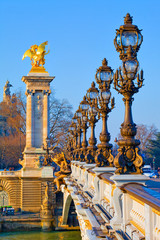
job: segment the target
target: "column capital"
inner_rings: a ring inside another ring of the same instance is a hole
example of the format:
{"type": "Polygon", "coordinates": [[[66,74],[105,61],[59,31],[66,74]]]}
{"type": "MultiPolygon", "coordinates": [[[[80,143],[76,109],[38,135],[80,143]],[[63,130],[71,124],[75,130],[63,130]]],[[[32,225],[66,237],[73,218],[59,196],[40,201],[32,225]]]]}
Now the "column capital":
{"type": "Polygon", "coordinates": [[[51,92],[51,90],[43,90],[43,95],[48,95],[49,96],[51,92]]]}
{"type": "Polygon", "coordinates": [[[35,92],[35,90],[27,89],[25,93],[26,96],[31,95],[33,95],[35,92]]]}

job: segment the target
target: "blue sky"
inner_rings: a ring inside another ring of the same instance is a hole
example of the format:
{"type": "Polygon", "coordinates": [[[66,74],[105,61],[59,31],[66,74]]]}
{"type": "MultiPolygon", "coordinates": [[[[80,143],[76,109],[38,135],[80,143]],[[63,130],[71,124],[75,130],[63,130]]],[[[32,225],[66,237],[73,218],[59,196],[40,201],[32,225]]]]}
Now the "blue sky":
{"type": "MultiPolygon", "coordinates": [[[[80,102],[93,81],[96,70],[105,56],[107,58],[109,66],[116,70],[121,63],[119,59],[119,55],[116,51],[113,42],[115,35],[115,31],[119,26],[123,24],[123,18],[128,11],[133,17],[133,23],[143,30],[144,40],[138,54],[140,66],[144,70],[145,86],[141,88],[138,94],[134,95],[135,100],[133,103],[133,118],[135,123],[139,124],[154,125],[160,130],[160,89],[159,62],[160,50],[159,46],[160,32],[160,2],[155,0],[151,1],[147,0],[136,1],[120,1],[116,0],[112,1],[104,0],[47,0],[43,1],[29,0],[25,1],[11,0],[0,0],[0,43],[1,48],[0,69],[0,82],[1,86],[0,91],[0,102],[2,99],[3,91],[3,87],[7,79],[13,84],[12,92],[19,90],[25,91],[25,85],[21,80],[22,76],[27,75],[31,68],[29,57],[22,61],[22,55],[32,44],[39,44],[48,40],[51,53],[46,56],[46,62],[45,67],[49,74],[55,76],[52,86],[55,90],[56,97],[60,99],[65,98],[73,105],[73,110],[76,111],[80,102]]],[[[112,94],[115,98],[116,106],[110,114],[108,121],[108,127],[112,137],[111,142],[118,135],[120,126],[123,121],[124,115],[124,107],[122,97],[112,88],[112,94]]],[[[101,121],[96,127],[97,136],[101,129],[101,121]]]]}

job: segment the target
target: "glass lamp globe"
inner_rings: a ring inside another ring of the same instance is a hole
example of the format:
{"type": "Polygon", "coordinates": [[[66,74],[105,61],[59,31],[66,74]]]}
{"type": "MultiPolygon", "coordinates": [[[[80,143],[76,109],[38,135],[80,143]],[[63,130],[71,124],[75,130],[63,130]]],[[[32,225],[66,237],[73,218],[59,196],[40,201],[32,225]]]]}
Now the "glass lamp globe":
{"type": "Polygon", "coordinates": [[[113,77],[113,73],[105,71],[100,71],[102,72],[98,72],[97,75],[97,79],[101,80],[103,82],[104,81],[108,81],[112,79],[113,77]]]}
{"type": "Polygon", "coordinates": [[[96,116],[97,115],[97,111],[95,107],[93,105],[92,108],[91,106],[89,110],[91,115],[96,116]]]}
{"type": "Polygon", "coordinates": [[[112,71],[111,67],[108,66],[108,63],[105,57],[102,62],[102,66],[100,66],[97,70],[95,77],[96,81],[99,85],[100,89],[101,87],[103,82],[111,82],[113,79],[113,69],[112,71]]]}
{"type": "Polygon", "coordinates": [[[104,89],[101,93],[101,96],[104,101],[107,102],[109,101],[111,95],[110,91],[106,91],[104,89]]]}
{"type": "Polygon", "coordinates": [[[81,118],[82,114],[79,110],[76,112],[76,116],[79,118],[81,118]]]}
{"type": "Polygon", "coordinates": [[[99,93],[98,89],[96,88],[95,87],[95,83],[93,82],[92,81],[91,88],[88,89],[87,93],[86,97],[87,95],[87,99],[92,101],[92,100],[96,99],[99,93]]]}
{"type": "Polygon", "coordinates": [[[97,98],[96,97],[98,96],[98,93],[96,92],[92,92],[92,91],[88,93],[88,97],[92,100],[97,98]]]}
{"type": "Polygon", "coordinates": [[[133,60],[127,60],[129,61],[125,61],[123,64],[123,72],[127,77],[127,78],[131,80],[135,79],[137,72],[138,68],[138,64],[137,61],[133,60]]]}
{"type": "Polygon", "coordinates": [[[117,51],[120,52],[120,59],[123,59],[126,55],[127,50],[128,46],[132,46],[133,49],[135,54],[137,53],[142,43],[143,39],[143,37],[141,33],[141,29],[140,31],[137,26],[132,24],[132,18],[128,12],[126,16],[124,19],[124,25],[120,26],[120,27],[117,31],[116,29],[117,33],[114,42],[115,46],[117,51]]]}
{"type": "Polygon", "coordinates": [[[89,107],[89,104],[87,100],[86,101],[86,96],[84,96],[84,97],[80,104],[80,108],[85,111],[87,111],[89,107]]]}
{"type": "Polygon", "coordinates": [[[87,117],[85,116],[86,115],[82,116],[82,121],[86,122],[87,121],[87,117]]]}

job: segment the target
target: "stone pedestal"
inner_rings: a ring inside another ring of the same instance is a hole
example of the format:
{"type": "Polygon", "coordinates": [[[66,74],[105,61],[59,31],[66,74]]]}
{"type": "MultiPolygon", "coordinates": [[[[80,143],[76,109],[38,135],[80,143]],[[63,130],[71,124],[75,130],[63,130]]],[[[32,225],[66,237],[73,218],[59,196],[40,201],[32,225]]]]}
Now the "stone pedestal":
{"type": "Polygon", "coordinates": [[[88,174],[87,170],[93,167],[93,168],[97,165],[95,164],[85,164],[83,165],[86,170],[84,174],[85,174],[84,179],[85,177],[85,184],[83,188],[84,191],[88,190],[88,174]]]}
{"type": "Polygon", "coordinates": [[[39,168],[40,166],[39,158],[45,155],[46,151],[45,152],[42,148],[38,148],[32,147],[30,148],[25,148],[24,152],[23,153],[23,168],[27,169],[28,168],[39,168]]]}
{"type": "Polygon", "coordinates": [[[49,76],[48,72],[44,73],[34,73],[30,72],[27,76],[22,77],[22,81],[25,82],[26,86],[27,105],[26,122],[26,146],[24,152],[24,157],[23,168],[33,168],[37,167],[35,163],[36,160],[38,160],[38,157],[44,155],[44,152],[42,148],[43,144],[45,147],[46,143],[46,139],[49,135],[49,96],[51,92],[50,89],[50,84],[54,77],[49,76]]]}
{"type": "Polygon", "coordinates": [[[122,190],[118,187],[120,187],[125,184],[132,183],[136,183],[145,185],[146,181],[150,179],[150,178],[144,175],[138,174],[133,174],[135,175],[130,174],[118,175],[114,174],[110,179],[114,181],[116,186],[116,187],[113,194],[113,201],[114,205],[115,213],[114,217],[111,219],[110,223],[113,228],[113,229],[118,230],[116,229],[121,229],[123,222],[123,215],[122,200],[121,198],[123,194],[122,190]]]}
{"type": "Polygon", "coordinates": [[[95,172],[96,176],[94,179],[94,185],[96,194],[94,196],[92,200],[94,204],[98,203],[99,201],[99,196],[100,192],[99,194],[99,189],[98,187],[100,179],[98,177],[99,174],[104,173],[114,173],[116,169],[115,167],[96,167],[92,170],[95,172]]]}

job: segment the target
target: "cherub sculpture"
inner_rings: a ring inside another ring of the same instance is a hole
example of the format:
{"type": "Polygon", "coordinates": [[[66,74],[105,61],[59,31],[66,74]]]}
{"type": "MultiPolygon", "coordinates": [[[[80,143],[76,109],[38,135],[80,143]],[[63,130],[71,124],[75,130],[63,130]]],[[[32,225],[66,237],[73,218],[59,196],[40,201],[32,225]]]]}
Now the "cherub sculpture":
{"type": "Polygon", "coordinates": [[[30,57],[32,67],[40,67],[41,64],[43,66],[41,66],[42,68],[45,63],[45,61],[44,56],[48,54],[49,53],[49,49],[47,53],[45,50],[46,45],[48,45],[48,41],[47,41],[43,43],[38,46],[39,45],[32,45],[24,54],[22,58],[23,61],[26,57],[30,57]]]}
{"type": "Polygon", "coordinates": [[[63,152],[59,154],[57,154],[53,159],[52,157],[52,161],[56,163],[60,168],[60,171],[56,172],[55,174],[56,178],[54,180],[55,184],[56,182],[57,189],[54,193],[58,192],[59,190],[60,192],[60,186],[63,182],[64,184],[63,178],[66,177],[71,174],[71,169],[70,165],[67,161],[65,156],[63,152]]]}

